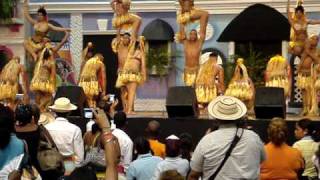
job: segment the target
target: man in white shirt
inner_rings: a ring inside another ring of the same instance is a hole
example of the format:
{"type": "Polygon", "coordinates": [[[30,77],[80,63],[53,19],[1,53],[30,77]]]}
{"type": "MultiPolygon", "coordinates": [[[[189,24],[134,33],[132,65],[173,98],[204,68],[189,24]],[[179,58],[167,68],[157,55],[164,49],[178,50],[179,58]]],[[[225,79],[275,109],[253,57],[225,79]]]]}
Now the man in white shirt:
{"type": "Polygon", "coordinates": [[[79,127],[73,124],[68,122],[66,118],[71,111],[77,109],[77,106],[71,104],[68,98],[63,97],[56,99],[54,105],[49,107],[52,110],[56,113],[57,117],[54,122],[49,123],[45,127],[49,132],[53,140],[57,146],[60,153],[64,156],[65,160],[65,165],[66,171],[71,171],[84,160],[84,146],[81,131],[79,127]]]}
{"type": "Polygon", "coordinates": [[[239,120],[246,114],[247,110],[246,106],[239,100],[233,97],[225,96],[219,96],[209,104],[208,109],[210,117],[219,120],[220,125],[219,129],[203,137],[197,146],[193,154],[190,165],[192,170],[187,180],[198,180],[201,175],[203,180],[208,180],[213,174],[217,175],[213,179],[225,180],[234,179],[243,179],[258,180],[260,173],[260,165],[265,159],[264,146],[260,138],[257,134],[250,130],[245,129],[239,124],[239,120]],[[240,139],[235,144],[233,149],[223,165],[222,163],[230,146],[235,139],[240,139]],[[218,170],[221,165],[220,171],[218,170]]]}
{"type": "Polygon", "coordinates": [[[132,160],[133,147],[133,143],[130,137],[126,134],[125,129],[126,129],[127,121],[126,114],[123,112],[117,112],[114,116],[114,122],[117,128],[113,129],[112,134],[117,137],[120,147],[121,154],[120,161],[120,165],[123,166],[124,170],[124,172],[126,172],[132,160]]]}

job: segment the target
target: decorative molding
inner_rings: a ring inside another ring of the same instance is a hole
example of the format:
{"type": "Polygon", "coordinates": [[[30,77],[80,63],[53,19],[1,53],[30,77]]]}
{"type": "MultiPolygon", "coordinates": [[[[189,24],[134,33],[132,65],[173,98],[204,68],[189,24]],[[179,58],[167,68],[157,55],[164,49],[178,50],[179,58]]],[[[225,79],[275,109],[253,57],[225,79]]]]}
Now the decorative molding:
{"type": "Polygon", "coordinates": [[[85,30],[84,32],[83,30],[83,35],[112,35],[116,34],[116,30],[98,31],[100,30],[85,30]]]}
{"type": "MultiPolygon", "coordinates": [[[[258,3],[266,4],[275,8],[282,13],[286,13],[286,6],[287,0],[245,0],[247,1],[239,0],[203,0],[195,2],[197,8],[198,7],[207,10],[211,14],[237,14],[247,7],[253,4],[258,3]]],[[[111,13],[113,12],[110,6],[110,2],[47,2],[42,3],[30,3],[30,9],[31,13],[35,13],[40,5],[44,5],[49,13],[111,13]]],[[[176,12],[179,7],[177,1],[136,1],[132,3],[131,12],[176,12]]],[[[309,0],[305,2],[304,6],[307,12],[319,12],[320,6],[320,0],[309,0]]],[[[293,1],[291,7],[295,7],[293,1]]]]}
{"type": "Polygon", "coordinates": [[[0,39],[0,44],[11,45],[19,45],[23,44],[24,40],[24,38],[6,38],[8,39],[3,38],[3,36],[5,35],[1,34],[0,35],[1,38],[0,39]]]}
{"type": "Polygon", "coordinates": [[[83,31],[82,27],[83,25],[82,18],[82,14],[78,14],[74,13],[70,15],[72,16],[71,17],[70,23],[71,31],[70,42],[72,42],[70,45],[70,49],[72,57],[73,64],[75,69],[76,79],[78,79],[78,75],[79,76],[82,58],[83,40],[83,31]]]}

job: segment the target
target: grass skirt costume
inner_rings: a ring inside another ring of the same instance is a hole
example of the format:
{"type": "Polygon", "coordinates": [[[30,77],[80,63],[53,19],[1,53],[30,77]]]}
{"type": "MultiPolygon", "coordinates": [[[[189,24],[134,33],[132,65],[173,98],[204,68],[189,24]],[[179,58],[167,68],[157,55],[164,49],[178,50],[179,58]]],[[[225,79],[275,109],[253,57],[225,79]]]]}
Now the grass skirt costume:
{"type": "Polygon", "coordinates": [[[195,87],[196,94],[198,103],[200,103],[205,104],[210,102],[217,97],[217,90],[215,81],[215,77],[216,71],[214,68],[215,65],[213,61],[209,59],[203,64],[200,67],[198,75],[196,78],[195,87]]]}
{"type": "Polygon", "coordinates": [[[3,69],[0,76],[0,100],[7,100],[5,99],[15,100],[16,96],[16,95],[18,92],[18,86],[19,86],[18,82],[19,78],[19,74],[20,64],[14,59],[13,59],[6,64],[3,69]]]}
{"type": "Polygon", "coordinates": [[[269,61],[267,65],[267,71],[269,76],[269,80],[267,81],[266,82],[266,87],[276,87],[283,88],[285,93],[285,97],[288,97],[290,89],[290,86],[287,71],[287,60],[283,57],[279,55],[272,57],[269,61]]]}
{"type": "Polygon", "coordinates": [[[83,70],[80,76],[79,86],[83,88],[85,95],[91,97],[98,96],[101,91],[99,84],[99,80],[96,74],[97,70],[103,63],[99,58],[100,57],[94,57],[90,59],[89,59],[84,66],[83,70]]]}

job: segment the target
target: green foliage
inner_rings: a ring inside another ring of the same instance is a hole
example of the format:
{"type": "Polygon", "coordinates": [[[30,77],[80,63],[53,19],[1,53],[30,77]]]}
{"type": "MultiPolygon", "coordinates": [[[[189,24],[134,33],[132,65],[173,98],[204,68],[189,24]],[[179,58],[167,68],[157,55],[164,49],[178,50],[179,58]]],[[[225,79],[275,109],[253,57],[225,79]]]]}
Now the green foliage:
{"type": "MultiPolygon", "coordinates": [[[[263,56],[262,52],[259,52],[255,51],[253,46],[252,43],[249,43],[249,47],[245,46],[241,46],[240,45],[238,54],[234,56],[234,59],[240,58],[240,57],[244,59],[244,63],[247,68],[248,73],[250,78],[251,78],[255,85],[255,87],[260,87],[264,86],[264,75],[267,63],[267,62],[270,57],[267,57],[263,56]]],[[[235,67],[235,63],[233,63],[234,65],[235,67]]]]}
{"type": "Polygon", "coordinates": [[[149,48],[148,52],[146,56],[147,65],[148,71],[149,73],[155,70],[156,71],[156,75],[158,75],[162,76],[168,74],[168,69],[170,57],[166,46],[164,45],[156,48],[149,48]]]}
{"type": "Polygon", "coordinates": [[[223,64],[224,72],[224,81],[226,86],[228,85],[231,80],[235,69],[234,56],[230,56],[229,59],[230,60],[225,61],[227,62],[223,64]]]}
{"type": "Polygon", "coordinates": [[[0,3],[0,23],[4,23],[3,24],[11,22],[11,18],[13,18],[14,14],[13,15],[14,9],[13,9],[14,7],[16,2],[15,1],[17,0],[1,0],[0,3]]]}

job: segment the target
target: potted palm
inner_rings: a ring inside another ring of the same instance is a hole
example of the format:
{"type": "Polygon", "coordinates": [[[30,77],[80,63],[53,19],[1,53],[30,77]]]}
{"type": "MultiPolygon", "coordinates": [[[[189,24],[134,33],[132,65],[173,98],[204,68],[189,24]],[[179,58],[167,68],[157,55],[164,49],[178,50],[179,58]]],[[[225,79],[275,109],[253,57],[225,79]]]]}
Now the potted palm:
{"type": "Polygon", "coordinates": [[[149,48],[146,58],[147,60],[147,65],[148,71],[150,75],[156,75],[163,76],[168,74],[169,72],[169,67],[170,59],[169,54],[166,47],[160,47],[158,48],[149,48]]]}

